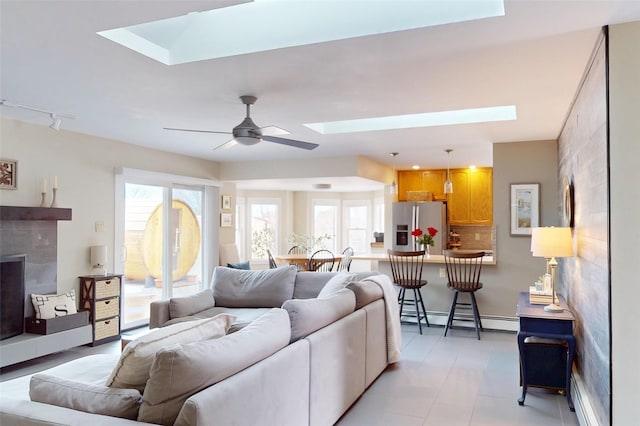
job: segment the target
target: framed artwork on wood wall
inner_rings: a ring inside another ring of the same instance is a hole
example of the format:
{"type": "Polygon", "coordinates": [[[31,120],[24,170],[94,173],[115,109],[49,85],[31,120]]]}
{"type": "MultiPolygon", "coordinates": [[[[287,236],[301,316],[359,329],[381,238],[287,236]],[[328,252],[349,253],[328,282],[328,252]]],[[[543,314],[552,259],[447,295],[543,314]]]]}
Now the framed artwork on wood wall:
{"type": "Polygon", "coordinates": [[[539,184],[511,184],[511,235],[531,235],[531,229],[539,226],[539,184]]]}

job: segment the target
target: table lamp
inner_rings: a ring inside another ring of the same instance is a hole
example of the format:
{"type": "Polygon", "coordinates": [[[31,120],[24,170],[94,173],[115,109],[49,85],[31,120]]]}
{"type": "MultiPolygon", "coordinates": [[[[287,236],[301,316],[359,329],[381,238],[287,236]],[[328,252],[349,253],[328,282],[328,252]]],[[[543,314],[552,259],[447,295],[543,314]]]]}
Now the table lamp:
{"type": "Polygon", "coordinates": [[[545,306],[544,310],[548,312],[561,312],[564,310],[556,303],[555,292],[555,269],[557,266],[556,258],[573,256],[573,244],[571,232],[571,228],[567,227],[539,227],[532,229],[531,249],[533,256],[546,258],[547,262],[547,272],[551,267],[551,275],[552,297],[551,304],[545,306]]]}
{"type": "Polygon", "coordinates": [[[107,255],[107,247],[103,245],[90,246],[90,261],[93,268],[91,273],[94,275],[107,275],[106,267],[107,255]]]}

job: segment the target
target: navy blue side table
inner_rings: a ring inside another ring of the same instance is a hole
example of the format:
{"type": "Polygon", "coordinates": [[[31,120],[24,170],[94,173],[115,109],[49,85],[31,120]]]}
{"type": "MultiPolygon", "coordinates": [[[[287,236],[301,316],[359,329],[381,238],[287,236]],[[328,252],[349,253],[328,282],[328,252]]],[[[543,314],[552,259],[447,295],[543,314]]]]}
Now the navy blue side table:
{"type": "Polygon", "coordinates": [[[528,292],[521,292],[519,296],[516,314],[520,322],[520,328],[517,336],[519,349],[522,386],[522,395],[518,400],[519,405],[524,405],[527,390],[528,386],[551,388],[565,391],[570,410],[575,411],[571,396],[570,379],[575,350],[575,337],[573,333],[573,323],[575,319],[562,296],[558,295],[559,303],[564,310],[563,312],[554,313],[544,311],[544,305],[530,304],[528,292]],[[532,365],[534,357],[528,356],[531,350],[538,350],[542,356],[557,356],[560,352],[562,361],[566,363],[563,368],[549,368],[550,360],[540,359],[540,365],[532,365]],[[564,378],[552,376],[564,373],[564,378]]]}

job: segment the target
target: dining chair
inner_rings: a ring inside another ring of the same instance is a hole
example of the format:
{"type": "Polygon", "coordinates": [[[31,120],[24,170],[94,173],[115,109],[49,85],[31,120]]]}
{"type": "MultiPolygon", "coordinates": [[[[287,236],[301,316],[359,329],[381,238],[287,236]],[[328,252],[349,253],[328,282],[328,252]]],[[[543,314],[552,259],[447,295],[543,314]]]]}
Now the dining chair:
{"type": "Polygon", "coordinates": [[[444,332],[445,337],[449,329],[453,327],[453,321],[474,321],[477,337],[480,341],[480,333],[483,329],[475,295],[475,292],[481,289],[483,285],[480,281],[480,277],[483,257],[485,253],[483,251],[463,252],[456,250],[443,250],[448,282],[447,286],[454,292],[453,298],[444,332]],[[468,293],[470,297],[470,302],[458,302],[458,297],[460,293],[468,293]],[[468,314],[456,316],[456,309],[471,311],[471,319],[468,314]]]}
{"type": "Polygon", "coordinates": [[[274,269],[278,267],[278,266],[270,250],[271,249],[267,249],[268,259],[269,263],[269,267],[270,269],[274,269]]]}
{"type": "Polygon", "coordinates": [[[308,266],[307,270],[309,271],[328,272],[332,271],[335,262],[335,258],[332,252],[326,249],[320,249],[313,253],[310,258],[308,262],[308,266]]]}
{"type": "Polygon", "coordinates": [[[352,247],[346,247],[342,252],[342,258],[340,259],[336,268],[336,271],[340,272],[341,271],[349,271],[352,259],[353,254],[354,256],[354,251],[352,247]]]}
{"type": "Polygon", "coordinates": [[[294,245],[289,249],[288,254],[305,254],[307,251],[304,247],[296,245],[294,245]]]}
{"type": "MultiPolygon", "coordinates": [[[[289,249],[288,254],[306,254],[307,250],[303,247],[302,246],[294,245],[289,249]]],[[[296,266],[298,271],[304,271],[305,269],[300,264],[293,262],[289,263],[296,266]]]]}
{"type": "Polygon", "coordinates": [[[400,318],[405,317],[415,317],[418,324],[419,332],[422,335],[422,319],[424,319],[428,327],[430,326],[420,289],[429,283],[422,277],[422,273],[425,251],[400,251],[387,249],[392,273],[393,283],[400,288],[398,296],[398,302],[400,305],[400,318]],[[407,302],[412,302],[416,310],[404,309],[407,302]],[[408,298],[412,294],[414,298],[408,298]],[[409,295],[406,294],[409,289],[409,295]]]}

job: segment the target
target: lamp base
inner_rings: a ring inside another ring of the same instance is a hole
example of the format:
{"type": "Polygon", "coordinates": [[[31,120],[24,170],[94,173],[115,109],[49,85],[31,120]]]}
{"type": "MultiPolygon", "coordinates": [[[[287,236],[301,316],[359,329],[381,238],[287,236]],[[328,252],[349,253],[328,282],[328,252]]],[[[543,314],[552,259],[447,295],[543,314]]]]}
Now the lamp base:
{"type": "Polygon", "coordinates": [[[544,308],[544,311],[549,312],[555,312],[553,313],[563,312],[564,310],[561,306],[555,303],[551,303],[553,304],[546,305],[544,308]]]}
{"type": "Polygon", "coordinates": [[[91,275],[95,275],[106,276],[108,275],[106,267],[101,265],[94,265],[90,273],[91,275]]]}

